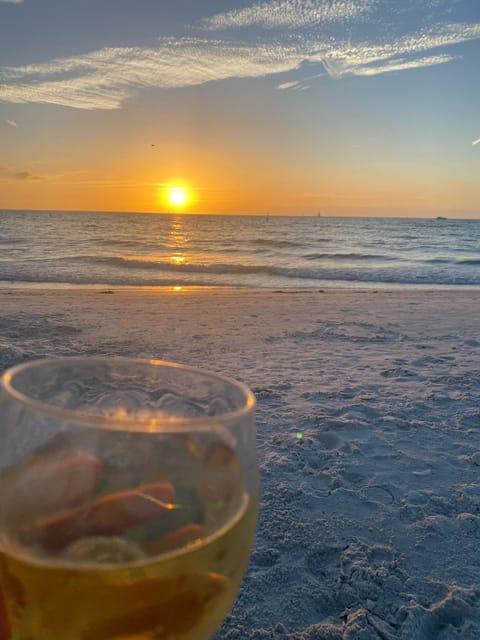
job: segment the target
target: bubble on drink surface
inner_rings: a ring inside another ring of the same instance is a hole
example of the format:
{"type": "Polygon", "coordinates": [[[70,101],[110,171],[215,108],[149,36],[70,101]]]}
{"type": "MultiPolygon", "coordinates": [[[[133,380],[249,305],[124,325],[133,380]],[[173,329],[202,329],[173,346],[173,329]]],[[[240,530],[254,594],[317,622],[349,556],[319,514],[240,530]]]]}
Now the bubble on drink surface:
{"type": "Polygon", "coordinates": [[[71,560],[80,561],[89,561],[99,563],[120,563],[136,561],[145,558],[145,555],[139,547],[132,542],[119,537],[110,537],[92,536],[78,539],[67,547],[64,553],[65,557],[71,560]]]}

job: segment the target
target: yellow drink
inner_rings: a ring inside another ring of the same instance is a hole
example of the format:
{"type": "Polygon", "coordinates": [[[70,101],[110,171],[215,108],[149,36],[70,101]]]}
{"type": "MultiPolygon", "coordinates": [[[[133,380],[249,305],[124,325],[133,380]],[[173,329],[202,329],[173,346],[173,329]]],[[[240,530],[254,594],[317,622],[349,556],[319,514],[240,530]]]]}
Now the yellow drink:
{"type": "Polygon", "coordinates": [[[249,555],[249,545],[244,543],[253,537],[256,515],[254,505],[245,502],[242,509],[227,526],[208,539],[193,544],[185,550],[176,551],[152,558],[147,562],[137,562],[119,566],[110,566],[90,564],[50,565],[30,557],[4,553],[0,559],[13,640],[161,640],[165,639],[198,640],[211,637],[234,601],[249,555]]]}
{"type": "MultiPolygon", "coordinates": [[[[24,488],[32,473],[37,479],[36,490],[44,477],[56,486],[56,493],[66,500],[82,496],[81,507],[52,511],[52,490],[47,491],[46,509],[37,508],[34,518],[24,517],[21,506],[22,499],[32,513],[32,494],[27,491],[20,501],[13,499],[11,522],[0,556],[0,571],[10,632],[0,630],[0,640],[203,640],[211,637],[232,605],[247,563],[255,527],[256,505],[243,490],[243,473],[234,452],[219,442],[193,452],[182,442],[168,438],[169,451],[176,453],[165,466],[163,479],[169,471],[172,483],[151,484],[147,464],[137,478],[148,482],[136,488],[111,494],[120,481],[106,464],[95,477],[104,489],[85,498],[77,485],[71,495],[51,478],[80,462],[87,471],[93,458],[90,454],[71,450],[38,456],[10,474],[11,487],[24,488]],[[197,502],[196,506],[156,503],[151,486],[168,487],[181,500],[189,496],[193,487],[197,502]],[[139,520],[136,527],[131,521],[132,514],[139,520]],[[151,518],[145,525],[145,513],[151,518]]],[[[91,474],[83,472],[83,481],[91,487],[91,474]]],[[[77,468],[75,478],[82,477],[77,468]]]]}

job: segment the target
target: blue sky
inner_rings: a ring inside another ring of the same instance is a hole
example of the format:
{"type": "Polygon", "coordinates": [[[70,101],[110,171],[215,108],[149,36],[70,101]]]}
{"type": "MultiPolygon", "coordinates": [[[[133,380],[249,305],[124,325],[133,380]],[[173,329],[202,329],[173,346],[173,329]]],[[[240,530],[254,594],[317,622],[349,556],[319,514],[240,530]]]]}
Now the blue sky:
{"type": "MultiPolygon", "coordinates": [[[[120,187],[142,183],[140,174],[127,176],[116,160],[109,165],[107,157],[115,152],[114,134],[126,140],[145,176],[145,188],[155,180],[183,179],[198,191],[197,211],[307,213],[319,208],[333,214],[432,215],[441,207],[458,216],[480,217],[479,165],[480,161],[480,2],[469,0],[273,0],[258,2],[183,0],[87,0],[75,2],[46,0],[0,1],[0,143],[0,184],[7,194],[0,206],[68,206],[65,199],[68,183],[88,185],[109,180],[120,187]],[[173,165],[154,159],[155,171],[150,167],[146,144],[169,152],[173,165]],[[96,139],[96,153],[105,160],[87,163],[86,137],[96,139]],[[58,160],[59,152],[66,156],[63,169],[58,160]]],[[[146,197],[134,206],[154,210],[154,203],[146,197]]],[[[97,207],[108,206],[105,192],[97,207]]],[[[87,208],[96,208],[93,191],[87,208]]]]}

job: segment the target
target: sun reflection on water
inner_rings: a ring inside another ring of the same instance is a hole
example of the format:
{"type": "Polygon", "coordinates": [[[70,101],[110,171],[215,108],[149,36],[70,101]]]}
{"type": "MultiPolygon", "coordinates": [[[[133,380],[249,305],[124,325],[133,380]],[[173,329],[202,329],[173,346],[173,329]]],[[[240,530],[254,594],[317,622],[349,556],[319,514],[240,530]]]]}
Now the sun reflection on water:
{"type": "Polygon", "coordinates": [[[181,216],[176,216],[172,218],[167,237],[167,245],[174,249],[182,250],[189,243],[190,239],[188,233],[188,228],[185,224],[185,219],[181,216]]]}

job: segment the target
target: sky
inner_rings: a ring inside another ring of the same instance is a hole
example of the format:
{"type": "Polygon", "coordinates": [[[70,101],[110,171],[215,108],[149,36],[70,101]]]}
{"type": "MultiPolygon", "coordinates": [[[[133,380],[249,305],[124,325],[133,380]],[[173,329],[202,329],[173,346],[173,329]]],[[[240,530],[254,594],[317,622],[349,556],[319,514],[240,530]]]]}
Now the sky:
{"type": "Polygon", "coordinates": [[[308,215],[438,216],[480,218],[480,1],[471,0],[0,0],[0,208],[163,212],[308,215]],[[174,186],[178,197],[169,197],[174,186]]]}

